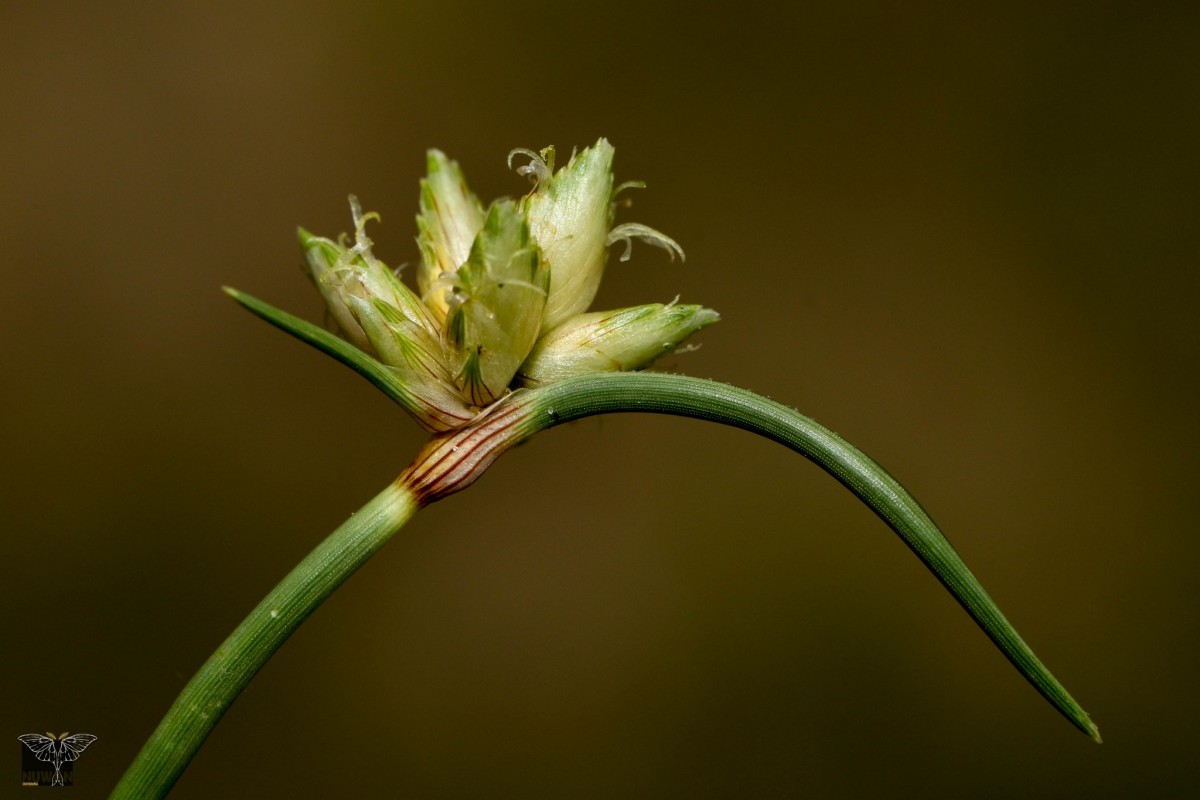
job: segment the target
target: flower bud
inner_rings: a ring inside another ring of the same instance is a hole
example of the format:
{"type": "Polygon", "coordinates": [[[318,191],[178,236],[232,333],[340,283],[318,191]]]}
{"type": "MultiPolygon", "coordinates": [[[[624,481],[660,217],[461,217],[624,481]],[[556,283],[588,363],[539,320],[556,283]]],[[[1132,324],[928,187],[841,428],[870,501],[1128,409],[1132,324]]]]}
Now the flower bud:
{"type": "Polygon", "coordinates": [[[446,335],[461,357],[458,385],[470,401],[481,406],[493,402],[503,394],[535,342],[539,333],[550,277],[523,216],[513,201],[499,201],[493,205],[465,263],[457,271],[447,293],[446,335]]]}
{"type": "Polygon", "coordinates": [[[673,303],[644,305],[615,311],[589,313],[576,316],[542,336],[521,368],[518,379],[523,386],[531,387],[590,373],[641,370],[658,358],[673,351],[687,336],[720,319],[716,311],[696,305],[681,305],[673,303]]]}
{"type": "Polygon", "coordinates": [[[530,232],[539,245],[550,272],[549,296],[545,304],[543,326],[548,329],[587,309],[596,294],[607,258],[607,239],[612,218],[612,173],[613,147],[603,137],[592,146],[573,156],[566,166],[549,177],[550,167],[538,158],[527,170],[539,178],[533,193],[521,199],[521,207],[528,220],[530,232]]]}
{"type": "Polygon", "coordinates": [[[411,397],[406,407],[429,430],[445,430],[462,424],[474,415],[458,393],[447,363],[446,349],[437,323],[418,297],[382,262],[374,257],[363,226],[374,215],[363,215],[356,199],[352,197],[351,204],[356,226],[355,245],[349,246],[313,235],[301,228],[300,238],[312,276],[345,338],[389,368],[411,397]]]}
{"type": "Polygon", "coordinates": [[[445,321],[448,305],[447,293],[455,272],[466,262],[476,236],[484,222],[484,212],[479,200],[469,190],[458,164],[436,149],[427,153],[427,177],[421,181],[420,200],[421,213],[417,217],[419,234],[418,239],[422,260],[417,273],[417,285],[422,297],[439,322],[445,321]]]}

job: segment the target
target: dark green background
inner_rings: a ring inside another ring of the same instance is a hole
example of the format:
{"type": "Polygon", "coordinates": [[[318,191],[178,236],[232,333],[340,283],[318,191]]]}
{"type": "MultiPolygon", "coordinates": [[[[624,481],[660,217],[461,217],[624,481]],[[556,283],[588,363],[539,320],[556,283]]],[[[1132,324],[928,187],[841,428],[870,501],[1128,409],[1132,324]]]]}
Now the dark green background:
{"type": "Polygon", "coordinates": [[[424,439],[415,425],[354,374],[251,317],[218,292],[229,283],[316,321],[320,302],[302,274],[294,226],[332,234],[349,227],[348,192],[384,217],[372,233],[388,263],[414,262],[416,190],[427,146],[450,152],[485,198],[525,190],[503,161],[510,148],[585,145],[604,134],[617,146],[616,177],[649,182],[624,217],[663,229],[686,247],[686,265],[645,246],[610,267],[597,308],[680,298],[717,307],[724,320],[664,367],[738,384],[800,408],[872,454],[922,500],[1030,643],[1099,722],[1107,743],[1093,746],[1028,687],[887,528],[825,474],[779,447],[735,431],[683,420],[630,416],[585,421],[544,435],[506,457],[474,488],[424,512],[286,645],[229,713],[177,787],[177,798],[390,795],[419,798],[988,797],[1184,797],[1197,779],[1196,411],[1200,17],[1184,4],[1054,3],[963,11],[966,5],[602,3],[7,3],[0,6],[0,236],[3,255],[0,528],[4,544],[0,644],[0,788],[18,796],[18,733],[67,730],[100,736],[76,766],[75,798],[99,797],[112,786],[186,679],[252,605],[316,542],[401,470],[424,439]]]}

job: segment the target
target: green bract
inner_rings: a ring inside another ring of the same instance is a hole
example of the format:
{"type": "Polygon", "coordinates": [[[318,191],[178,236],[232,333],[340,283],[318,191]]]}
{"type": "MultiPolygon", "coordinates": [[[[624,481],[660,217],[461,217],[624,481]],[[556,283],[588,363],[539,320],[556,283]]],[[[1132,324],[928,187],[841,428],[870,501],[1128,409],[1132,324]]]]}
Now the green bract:
{"type": "Polygon", "coordinates": [[[428,152],[427,177],[421,182],[418,239],[421,256],[415,293],[373,255],[364,224],[375,215],[363,214],[356,198],[350,198],[356,234],[335,241],[299,231],[310,273],[328,307],[333,321],[345,339],[385,366],[402,388],[403,405],[425,428],[436,432],[460,428],[515,387],[541,385],[590,373],[640,370],[676,348],[686,337],[719,318],[713,310],[691,305],[652,305],[584,315],[595,295],[613,242],[627,242],[635,236],[684,256],[676,242],[641,224],[613,225],[612,146],[602,138],[554,172],[554,149],[512,151],[530,159],[516,171],[533,179],[533,189],[519,200],[499,199],[486,209],[469,189],[458,165],[436,149],[428,152]]]}

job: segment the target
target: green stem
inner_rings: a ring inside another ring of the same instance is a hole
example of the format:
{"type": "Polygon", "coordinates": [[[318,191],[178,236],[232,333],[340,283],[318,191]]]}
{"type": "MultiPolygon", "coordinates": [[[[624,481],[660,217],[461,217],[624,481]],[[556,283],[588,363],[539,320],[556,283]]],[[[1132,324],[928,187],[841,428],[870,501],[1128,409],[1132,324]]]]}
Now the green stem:
{"type": "Polygon", "coordinates": [[[417,498],[407,486],[397,481],[390,485],[332,533],[279,583],[211,656],[182,691],[112,793],[111,798],[158,798],[168,793],[206,738],[250,680],[292,633],[338,587],[404,525],[418,508],[417,498]]]}
{"type": "Polygon", "coordinates": [[[468,487],[506,450],[540,431],[568,421],[601,413],[646,412],[685,416],[729,425],[757,433],[782,444],[812,460],[858,496],[902,538],[1029,682],[1078,728],[1099,741],[1099,732],[1089,717],[1030,650],[920,505],[875,462],[832,432],[794,410],[747,391],[705,380],[651,372],[584,376],[509,395],[466,428],[434,437],[404,474],[335,531],[310,554],[252,611],[186,686],[115,789],[112,798],[162,797],[169,791],[225,711],[274,652],[323,601],[405,524],[418,508],[468,487]]]}
{"type": "Polygon", "coordinates": [[[1100,743],[1099,731],[1088,715],[1032,652],[919,503],[878,464],[830,430],[790,408],[747,391],[719,383],[682,376],[650,373],[629,373],[576,378],[538,389],[532,409],[538,416],[537,427],[547,427],[594,414],[638,411],[684,416],[726,424],[757,433],[782,444],[810,459],[849,489],[890,526],[933,573],[1016,668],[1069,722],[1100,743]]]}

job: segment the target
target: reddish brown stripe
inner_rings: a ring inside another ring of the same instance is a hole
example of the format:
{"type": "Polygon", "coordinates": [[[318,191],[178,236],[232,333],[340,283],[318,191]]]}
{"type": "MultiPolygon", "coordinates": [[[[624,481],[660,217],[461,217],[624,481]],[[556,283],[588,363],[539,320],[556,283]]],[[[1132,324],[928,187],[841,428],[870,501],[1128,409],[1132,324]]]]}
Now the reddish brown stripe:
{"type": "Polygon", "coordinates": [[[411,466],[398,479],[416,495],[419,504],[425,505],[461,490],[477,480],[496,458],[523,439],[521,423],[530,413],[529,407],[518,399],[502,401],[503,406],[485,414],[469,425],[458,430],[438,435],[428,443],[411,466]]]}

